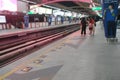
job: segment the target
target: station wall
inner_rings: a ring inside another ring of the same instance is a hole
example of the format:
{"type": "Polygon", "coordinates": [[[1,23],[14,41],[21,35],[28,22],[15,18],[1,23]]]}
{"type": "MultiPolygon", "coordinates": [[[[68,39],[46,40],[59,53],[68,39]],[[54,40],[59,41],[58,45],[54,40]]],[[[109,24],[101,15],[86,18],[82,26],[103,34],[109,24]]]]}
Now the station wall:
{"type": "Polygon", "coordinates": [[[19,5],[17,6],[18,12],[24,12],[28,11],[28,4],[24,2],[20,1],[19,0],[17,4],[19,5]]]}

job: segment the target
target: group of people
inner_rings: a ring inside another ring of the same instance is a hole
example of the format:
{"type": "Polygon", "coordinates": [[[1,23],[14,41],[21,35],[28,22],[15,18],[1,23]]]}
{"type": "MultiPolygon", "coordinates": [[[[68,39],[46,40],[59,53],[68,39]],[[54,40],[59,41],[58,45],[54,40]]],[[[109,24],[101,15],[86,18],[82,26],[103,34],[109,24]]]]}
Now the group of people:
{"type": "Polygon", "coordinates": [[[61,24],[63,24],[65,20],[64,16],[57,16],[55,17],[54,15],[50,15],[46,18],[48,18],[48,26],[51,26],[52,22],[52,20],[53,22],[55,18],[55,22],[59,21],[60,18],[61,24]]]}
{"type": "Polygon", "coordinates": [[[64,24],[65,21],[68,21],[70,23],[74,22],[78,22],[80,18],[79,17],[75,17],[71,16],[72,17],[67,16],[63,16],[57,15],[58,16],[53,15],[49,15],[47,16],[48,26],[52,26],[51,25],[54,20],[56,24],[56,22],[61,22],[61,24],[64,24]]]}
{"type": "Polygon", "coordinates": [[[81,21],[81,35],[84,35],[85,37],[86,33],[87,25],[89,28],[89,33],[90,35],[94,35],[95,31],[95,27],[96,25],[95,20],[91,17],[89,18],[82,18],[81,21]]]}

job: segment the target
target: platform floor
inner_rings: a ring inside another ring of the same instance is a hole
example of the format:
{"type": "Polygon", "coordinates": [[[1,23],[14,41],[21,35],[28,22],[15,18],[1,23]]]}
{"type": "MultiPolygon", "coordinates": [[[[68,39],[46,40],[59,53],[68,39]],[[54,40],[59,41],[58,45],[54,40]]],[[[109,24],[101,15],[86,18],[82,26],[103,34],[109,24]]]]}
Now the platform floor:
{"type": "Polygon", "coordinates": [[[20,29],[16,28],[12,29],[0,30],[0,36],[3,35],[16,33],[28,31],[33,30],[43,29],[50,28],[59,27],[73,24],[78,24],[76,23],[70,23],[66,22],[63,24],[54,25],[48,26],[44,26],[38,27],[34,28],[36,27],[30,28],[20,29]]]}
{"type": "MultiPolygon", "coordinates": [[[[104,37],[104,32],[100,25],[100,23],[97,23],[96,31],[95,36],[89,36],[88,32],[86,37],[84,37],[80,36],[80,31],[78,31],[50,44],[28,56],[27,56],[8,65],[0,69],[0,76],[1,74],[0,80],[120,80],[120,42],[119,40],[118,43],[107,43],[105,38],[104,37]]],[[[118,29],[118,35],[117,35],[120,41],[120,33],[120,32],[118,29]]]]}

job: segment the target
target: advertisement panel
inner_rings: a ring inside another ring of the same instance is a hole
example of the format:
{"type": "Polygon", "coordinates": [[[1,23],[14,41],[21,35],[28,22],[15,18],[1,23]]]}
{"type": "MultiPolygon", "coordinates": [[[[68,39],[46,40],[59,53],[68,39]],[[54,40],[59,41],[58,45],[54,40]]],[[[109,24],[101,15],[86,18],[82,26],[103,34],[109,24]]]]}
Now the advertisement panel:
{"type": "Polygon", "coordinates": [[[0,11],[6,10],[11,11],[17,11],[17,0],[0,0],[0,11]]]}

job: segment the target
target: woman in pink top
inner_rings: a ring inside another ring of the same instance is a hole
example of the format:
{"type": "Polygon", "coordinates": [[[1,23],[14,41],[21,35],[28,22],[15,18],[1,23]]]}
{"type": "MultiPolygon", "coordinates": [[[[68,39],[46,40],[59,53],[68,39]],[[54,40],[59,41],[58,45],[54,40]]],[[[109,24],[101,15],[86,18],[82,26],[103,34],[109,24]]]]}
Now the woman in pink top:
{"type": "Polygon", "coordinates": [[[95,25],[94,27],[95,22],[93,18],[90,18],[89,21],[89,27],[90,35],[94,34],[92,35],[94,35],[95,31],[95,25]]]}

